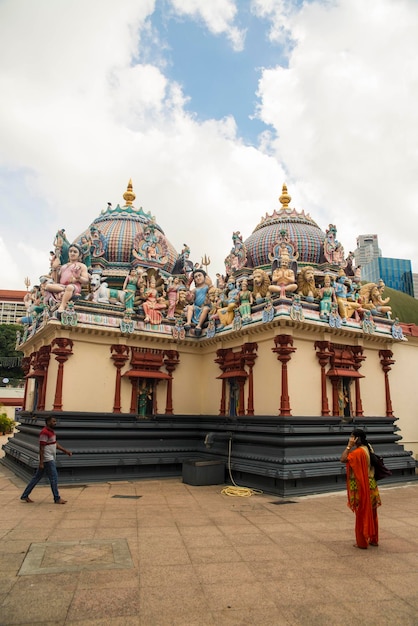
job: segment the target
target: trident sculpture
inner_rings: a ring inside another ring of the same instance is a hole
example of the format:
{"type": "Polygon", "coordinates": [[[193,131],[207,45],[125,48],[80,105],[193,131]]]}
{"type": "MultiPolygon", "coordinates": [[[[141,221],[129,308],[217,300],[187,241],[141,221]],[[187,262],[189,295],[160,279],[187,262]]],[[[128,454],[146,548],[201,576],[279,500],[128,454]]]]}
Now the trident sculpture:
{"type": "Polygon", "coordinates": [[[210,257],[209,257],[205,254],[202,258],[201,263],[205,268],[206,274],[207,272],[207,268],[210,264],[211,262],[210,257]]]}

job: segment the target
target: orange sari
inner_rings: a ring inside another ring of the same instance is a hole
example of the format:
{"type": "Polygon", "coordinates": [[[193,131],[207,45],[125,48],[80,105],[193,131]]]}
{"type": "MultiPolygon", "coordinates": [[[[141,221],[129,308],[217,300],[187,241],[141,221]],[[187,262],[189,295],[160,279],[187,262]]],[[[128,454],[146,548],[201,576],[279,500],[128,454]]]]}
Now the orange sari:
{"type": "Polygon", "coordinates": [[[349,452],[347,459],[347,483],[348,505],[356,515],[356,525],[355,529],[357,546],[361,548],[367,548],[370,543],[378,545],[378,528],[377,507],[381,505],[380,497],[374,474],[374,470],[371,468],[369,451],[366,446],[361,446],[349,452]]]}

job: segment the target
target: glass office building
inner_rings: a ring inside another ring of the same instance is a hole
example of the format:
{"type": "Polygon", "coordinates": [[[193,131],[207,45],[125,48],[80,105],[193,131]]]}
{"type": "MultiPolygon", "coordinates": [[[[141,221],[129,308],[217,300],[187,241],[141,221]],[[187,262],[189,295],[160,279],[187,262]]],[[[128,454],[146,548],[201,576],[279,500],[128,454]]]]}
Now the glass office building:
{"type": "Polygon", "coordinates": [[[386,286],[403,292],[414,297],[413,279],[411,262],[410,260],[381,257],[378,257],[361,267],[361,281],[377,283],[381,278],[386,286]]]}

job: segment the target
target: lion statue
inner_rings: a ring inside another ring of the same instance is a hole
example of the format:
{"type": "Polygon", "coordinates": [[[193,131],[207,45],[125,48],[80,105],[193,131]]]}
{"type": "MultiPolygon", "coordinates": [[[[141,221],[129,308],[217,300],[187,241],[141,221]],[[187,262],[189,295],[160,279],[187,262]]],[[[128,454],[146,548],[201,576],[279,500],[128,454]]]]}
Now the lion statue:
{"type": "Polygon", "coordinates": [[[255,301],[265,298],[269,289],[270,285],[270,280],[268,274],[264,270],[260,269],[256,269],[253,273],[253,296],[255,301]]]}
{"type": "Polygon", "coordinates": [[[319,289],[315,286],[314,272],[314,268],[308,266],[301,269],[297,279],[298,289],[298,294],[303,296],[307,298],[320,298],[320,293],[319,289]]]}

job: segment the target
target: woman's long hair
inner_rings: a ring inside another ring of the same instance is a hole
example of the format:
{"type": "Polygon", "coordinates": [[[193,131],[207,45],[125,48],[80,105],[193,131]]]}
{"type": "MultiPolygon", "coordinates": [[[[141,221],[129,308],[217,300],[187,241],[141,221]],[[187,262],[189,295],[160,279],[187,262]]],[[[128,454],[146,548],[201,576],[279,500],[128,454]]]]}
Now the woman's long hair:
{"type": "Polygon", "coordinates": [[[368,444],[366,433],[361,429],[354,429],[352,432],[352,436],[359,438],[361,442],[361,445],[366,446],[371,454],[372,450],[372,449],[369,443],[368,444]]]}

